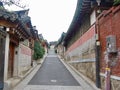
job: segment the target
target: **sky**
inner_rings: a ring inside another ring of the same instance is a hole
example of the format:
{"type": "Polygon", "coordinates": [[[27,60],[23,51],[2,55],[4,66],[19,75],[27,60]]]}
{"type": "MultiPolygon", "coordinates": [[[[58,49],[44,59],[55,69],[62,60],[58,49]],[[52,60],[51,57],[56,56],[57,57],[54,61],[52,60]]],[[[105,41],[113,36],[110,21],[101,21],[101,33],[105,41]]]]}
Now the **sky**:
{"type": "MultiPolygon", "coordinates": [[[[35,26],[38,31],[38,33],[43,35],[44,39],[46,39],[48,42],[53,41],[57,41],[60,37],[62,33],[63,32],[67,32],[69,27],[71,23],[76,9],[77,1],[78,0],[22,0],[27,2],[23,3],[27,5],[26,9],[27,8],[29,8],[29,14],[28,14],[31,18],[32,25],[35,26]]],[[[12,9],[18,9],[14,7],[13,7],[12,9]]]]}

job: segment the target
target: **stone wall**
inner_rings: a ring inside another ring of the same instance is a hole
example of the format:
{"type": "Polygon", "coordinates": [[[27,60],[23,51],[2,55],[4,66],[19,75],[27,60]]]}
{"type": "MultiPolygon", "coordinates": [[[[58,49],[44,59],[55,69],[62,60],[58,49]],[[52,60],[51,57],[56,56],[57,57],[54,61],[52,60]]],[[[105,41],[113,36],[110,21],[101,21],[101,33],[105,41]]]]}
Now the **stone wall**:
{"type": "Polygon", "coordinates": [[[91,79],[94,83],[96,79],[95,76],[96,78],[95,74],[96,76],[95,69],[95,62],[80,62],[82,63],[78,62],[80,63],[71,63],[72,66],[78,71],[90,79],[91,79]]]}
{"type": "MultiPolygon", "coordinates": [[[[111,76],[111,90],[120,90],[120,84],[119,86],[120,82],[120,77],[115,76],[111,76]]],[[[105,90],[105,74],[101,74],[101,89],[104,90],[105,90]]]]}
{"type": "Polygon", "coordinates": [[[59,44],[57,48],[57,52],[63,59],[64,55],[64,48],[62,44],[59,44]]]}

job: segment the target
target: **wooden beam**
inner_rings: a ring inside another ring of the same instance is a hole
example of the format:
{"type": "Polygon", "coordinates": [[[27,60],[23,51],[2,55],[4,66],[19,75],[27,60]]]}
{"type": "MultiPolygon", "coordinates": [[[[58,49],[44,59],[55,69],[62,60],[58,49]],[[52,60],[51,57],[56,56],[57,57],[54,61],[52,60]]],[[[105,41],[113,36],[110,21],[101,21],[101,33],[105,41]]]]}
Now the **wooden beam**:
{"type": "Polygon", "coordinates": [[[8,21],[9,20],[1,20],[0,18],[0,26],[10,27],[14,27],[12,28],[16,27],[16,24],[8,21]]]}

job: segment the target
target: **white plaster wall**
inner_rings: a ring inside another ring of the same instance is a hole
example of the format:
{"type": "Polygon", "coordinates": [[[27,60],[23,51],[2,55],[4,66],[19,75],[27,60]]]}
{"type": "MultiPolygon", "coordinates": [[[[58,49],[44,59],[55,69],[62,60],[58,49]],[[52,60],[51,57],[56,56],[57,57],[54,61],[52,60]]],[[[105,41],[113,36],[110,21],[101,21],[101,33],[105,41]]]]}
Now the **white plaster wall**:
{"type": "Polygon", "coordinates": [[[30,69],[31,65],[31,57],[32,53],[31,55],[31,49],[28,47],[21,44],[19,46],[19,57],[18,58],[19,62],[17,63],[19,63],[19,67],[17,68],[19,68],[18,72],[20,76],[23,74],[22,72],[27,70],[30,69]]]}
{"type": "Polygon", "coordinates": [[[95,10],[91,13],[90,18],[90,20],[92,26],[95,22],[96,20],[96,14],[95,10]]]}

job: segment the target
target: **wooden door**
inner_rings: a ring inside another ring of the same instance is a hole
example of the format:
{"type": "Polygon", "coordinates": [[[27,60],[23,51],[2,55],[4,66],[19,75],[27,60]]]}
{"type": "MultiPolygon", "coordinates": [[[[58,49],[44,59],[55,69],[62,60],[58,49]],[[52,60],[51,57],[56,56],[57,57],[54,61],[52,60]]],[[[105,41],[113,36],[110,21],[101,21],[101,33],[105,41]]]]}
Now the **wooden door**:
{"type": "Polygon", "coordinates": [[[15,44],[11,42],[10,41],[9,52],[9,57],[8,70],[8,78],[9,78],[13,77],[13,73],[14,61],[14,56],[15,44]]]}

